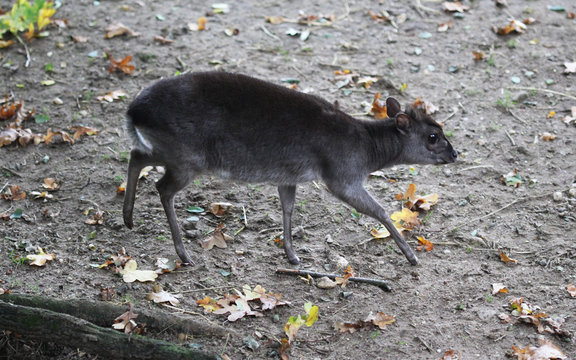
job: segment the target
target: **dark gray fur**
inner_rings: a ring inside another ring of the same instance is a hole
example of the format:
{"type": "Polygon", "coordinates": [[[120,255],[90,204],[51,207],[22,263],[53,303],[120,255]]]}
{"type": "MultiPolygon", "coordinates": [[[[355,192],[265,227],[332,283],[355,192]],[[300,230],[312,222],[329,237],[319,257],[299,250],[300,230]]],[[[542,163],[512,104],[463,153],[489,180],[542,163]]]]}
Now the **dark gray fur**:
{"type": "Polygon", "coordinates": [[[408,108],[404,113],[395,99],[387,98],[387,112],[390,119],[370,121],[363,121],[351,117],[323,99],[243,75],[220,72],[188,74],[161,80],[141,92],[128,108],[128,131],[134,143],[131,153],[123,212],[125,225],[133,228],[133,210],[139,171],[147,165],[160,165],[165,167],[166,173],[156,184],[169,224],[177,254],[186,263],[193,262],[184,247],[173,206],[174,196],[200,173],[209,172],[225,178],[250,182],[265,182],[277,184],[283,212],[284,248],[290,262],[296,264],[300,262],[292,247],[291,234],[291,219],[297,183],[320,179],[325,183],[331,193],[357,210],[378,220],[386,227],[410,263],[417,264],[418,259],[402,237],[393,226],[386,212],[362,186],[370,172],[397,164],[444,164],[454,162],[458,156],[444,135],[440,126],[420,109],[408,108]]]}

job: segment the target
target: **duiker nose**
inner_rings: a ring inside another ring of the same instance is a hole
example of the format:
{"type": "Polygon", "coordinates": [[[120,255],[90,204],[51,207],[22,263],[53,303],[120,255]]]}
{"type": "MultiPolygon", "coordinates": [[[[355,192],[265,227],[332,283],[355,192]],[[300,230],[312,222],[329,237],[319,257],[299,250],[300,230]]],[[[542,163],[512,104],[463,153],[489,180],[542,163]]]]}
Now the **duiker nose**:
{"type": "Polygon", "coordinates": [[[452,156],[455,160],[458,156],[457,152],[455,151],[457,150],[453,150],[451,156],[452,154],[452,156]]]}

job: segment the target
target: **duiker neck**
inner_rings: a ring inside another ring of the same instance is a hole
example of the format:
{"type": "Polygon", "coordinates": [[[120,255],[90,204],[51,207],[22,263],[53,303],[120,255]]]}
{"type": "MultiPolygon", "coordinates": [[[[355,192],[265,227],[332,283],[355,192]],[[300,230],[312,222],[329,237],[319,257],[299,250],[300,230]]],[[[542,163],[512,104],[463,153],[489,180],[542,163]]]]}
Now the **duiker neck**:
{"type": "Polygon", "coordinates": [[[363,123],[370,138],[369,160],[368,164],[371,172],[387,167],[399,164],[403,162],[402,155],[403,145],[401,140],[401,136],[396,127],[394,120],[390,119],[365,121],[363,123]]]}

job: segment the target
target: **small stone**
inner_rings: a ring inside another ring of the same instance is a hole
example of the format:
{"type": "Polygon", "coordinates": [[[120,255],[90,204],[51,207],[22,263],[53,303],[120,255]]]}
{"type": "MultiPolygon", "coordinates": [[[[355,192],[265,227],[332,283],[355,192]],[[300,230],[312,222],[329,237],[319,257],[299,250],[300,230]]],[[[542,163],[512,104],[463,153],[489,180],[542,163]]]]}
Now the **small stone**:
{"type": "Polygon", "coordinates": [[[63,100],[58,97],[57,97],[53,99],[53,103],[57,105],[61,105],[63,104],[63,100]]]}
{"type": "Polygon", "coordinates": [[[243,341],[244,343],[250,350],[255,351],[260,347],[260,344],[254,338],[249,336],[249,337],[244,338],[243,341]]]}
{"type": "Polygon", "coordinates": [[[337,283],[327,277],[321,277],[317,282],[316,286],[321,289],[329,289],[333,288],[337,286],[337,283]]]}
{"type": "Polygon", "coordinates": [[[326,243],[330,244],[334,242],[333,237],[332,239],[331,235],[328,234],[326,237],[326,243]]]}
{"type": "Polygon", "coordinates": [[[339,255],[335,255],[333,259],[333,262],[336,267],[336,269],[340,270],[345,269],[347,268],[349,264],[348,260],[343,257],[339,255]]]}
{"type": "Polygon", "coordinates": [[[553,197],[554,201],[559,202],[561,202],[563,199],[563,195],[561,191],[558,191],[553,193],[553,197]]]}
{"type": "Polygon", "coordinates": [[[575,197],[576,197],[576,188],[572,188],[568,191],[570,195],[570,196],[575,197]]]}

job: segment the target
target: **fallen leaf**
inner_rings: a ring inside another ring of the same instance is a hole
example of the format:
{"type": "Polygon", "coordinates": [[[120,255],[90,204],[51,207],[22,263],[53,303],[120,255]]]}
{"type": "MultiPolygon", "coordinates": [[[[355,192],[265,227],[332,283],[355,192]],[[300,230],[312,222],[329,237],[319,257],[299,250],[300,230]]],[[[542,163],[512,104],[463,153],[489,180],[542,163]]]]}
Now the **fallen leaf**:
{"type": "Polygon", "coordinates": [[[518,263],[518,261],[514,259],[509,258],[501,249],[500,252],[500,258],[502,262],[507,263],[514,263],[514,264],[518,263]]]}
{"type": "Polygon", "coordinates": [[[265,19],[265,21],[271,24],[275,25],[280,24],[284,21],[283,17],[279,16],[266,16],[265,19]]]}
{"type": "Polygon", "coordinates": [[[126,283],[130,283],[136,281],[145,282],[149,281],[153,281],[157,278],[158,274],[154,271],[150,270],[137,270],[137,264],[135,260],[131,259],[124,265],[124,269],[119,272],[123,275],[123,279],[126,283]]]}
{"type": "Polygon", "coordinates": [[[527,25],[522,22],[515,19],[511,20],[509,24],[504,27],[497,27],[493,26],[492,29],[496,34],[501,35],[507,35],[514,32],[517,33],[524,33],[527,27],[525,26],[527,25]]]}
{"type": "Polygon", "coordinates": [[[122,330],[126,333],[130,333],[137,327],[137,323],[133,320],[138,317],[139,314],[135,314],[133,311],[133,305],[131,302],[129,305],[129,310],[116,318],[112,327],[117,330],[122,330]]]}
{"type": "Polygon", "coordinates": [[[219,224],[217,229],[214,230],[210,236],[201,241],[201,245],[203,249],[207,250],[211,250],[215,246],[219,248],[226,248],[227,246],[226,241],[230,241],[234,239],[223,232],[224,229],[222,224],[219,224]]]}
{"type": "Polygon", "coordinates": [[[364,321],[366,322],[370,322],[381,329],[385,329],[387,325],[389,325],[395,322],[395,317],[391,315],[384,314],[383,312],[379,312],[374,315],[371,312],[368,316],[364,321]]]}
{"type": "Polygon", "coordinates": [[[508,293],[508,289],[506,287],[503,283],[494,283],[491,285],[491,289],[492,295],[495,295],[499,293],[508,293]]]}
{"type": "Polygon", "coordinates": [[[85,224],[92,225],[101,225],[104,223],[105,213],[102,211],[99,210],[95,211],[92,217],[85,220],[85,224]]]}
{"type": "Polygon", "coordinates": [[[95,97],[101,102],[108,102],[110,103],[116,100],[125,98],[127,95],[125,91],[123,90],[116,90],[109,92],[106,94],[99,96],[95,97]]]}
{"type": "Polygon", "coordinates": [[[121,60],[117,60],[113,58],[109,53],[108,56],[110,61],[110,65],[108,69],[109,73],[113,73],[117,70],[119,70],[124,73],[130,75],[132,74],[135,68],[133,65],[129,65],[130,60],[131,62],[132,57],[133,56],[129,55],[125,57],[121,60]]]}
{"type": "Polygon", "coordinates": [[[528,346],[524,348],[520,348],[512,345],[513,355],[517,356],[517,360],[538,360],[561,359],[567,359],[566,355],[562,353],[560,349],[550,341],[541,341],[539,347],[533,346],[528,346]]]}
{"type": "Polygon", "coordinates": [[[305,325],[308,327],[312,326],[318,319],[318,314],[319,310],[318,306],[314,305],[310,302],[306,302],[304,306],[306,313],[298,316],[291,316],[286,324],[285,323],[284,329],[285,333],[288,337],[288,342],[290,345],[294,341],[296,334],[301,326],[305,325]]]}
{"type": "Polygon", "coordinates": [[[107,26],[105,36],[106,40],[117,36],[126,35],[133,37],[137,37],[141,35],[140,33],[135,32],[126,26],[121,23],[114,23],[107,26]]]}
{"type": "Polygon", "coordinates": [[[146,296],[147,300],[152,301],[156,303],[163,303],[168,302],[173,306],[178,306],[180,301],[177,299],[182,295],[178,294],[175,295],[163,290],[160,290],[162,291],[148,293],[146,296]]]}
{"type": "Polygon", "coordinates": [[[154,41],[159,43],[163,45],[170,44],[171,44],[175,41],[173,39],[169,39],[165,37],[159,36],[158,35],[154,37],[154,41]]]}
{"type": "Polygon", "coordinates": [[[345,332],[353,333],[358,330],[363,330],[376,326],[381,329],[385,329],[387,325],[389,325],[395,322],[395,317],[391,315],[388,315],[382,312],[378,312],[375,314],[370,313],[365,320],[361,320],[354,323],[347,323],[337,322],[334,324],[334,328],[342,333],[345,332]]]}
{"type": "Polygon", "coordinates": [[[350,278],[355,276],[355,274],[351,266],[348,266],[344,273],[343,277],[335,277],[335,282],[343,288],[345,288],[348,283],[350,278]]]}
{"type": "MultiPolygon", "coordinates": [[[[572,106],[571,109],[571,114],[563,118],[563,122],[566,124],[570,124],[572,122],[576,120],[576,106],[572,106]]],[[[1,143],[0,141],[0,145],[1,147],[1,143]]]]}
{"type": "Polygon", "coordinates": [[[474,61],[477,61],[485,59],[485,53],[481,51],[474,51],[472,52],[474,56],[474,61]]]}
{"type": "Polygon", "coordinates": [[[567,62],[563,65],[567,68],[564,71],[564,73],[576,73],[576,62],[569,63],[567,62]]]}
{"type": "Polygon", "coordinates": [[[575,297],[576,297],[576,285],[572,284],[570,284],[566,286],[566,289],[570,295],[570,296],[575,297]]]}
{"type": "Polygon", "coordinates": [[[181,261],[178,259],[158,258],[155,265],[157,266],[156,272],[159,274],[172,272],[177,269],[181,267],[181,261]]]}
{"type": "Polygon", "coordinates": [[[427,253],[428,252],[434,249],[434,244],[428,240],[422,237],[417,237],[418,241],[419,240],[420,245],[415,248],[420,251],[424,249],[427,253]]]}
{"type": "Polygon", "coordinates": [[[88,42],[89,39],[87,37],[79,36],[71,36],[72,40],[76,43],[84,43],[88,42]]]}
{"type": "Polygon", "coordinates": [[[418,212],[414,212],[406,208],[402,208],[402,211],[392,213],[391,219],[396,222],[401,222],[402,226],[408,230],[411,230],[418,226],[422,223],[420,219],[418,219],[418,212]]]}
{"type": "Polygon", "coordinates": [[[552,110],[552,111],[549,112],[546,117],[548,119],[553,118],[556,114],[556,112],[552,110]]]}
{"type": "Polygon", "coordinates": [[[27,259],[33,261],[29,264],[42,267],[40,266],[45,266],[46,262],[47,261],[51,261],[55,258],[55,254],[46,254],[41,247],[38,247],[38,254],[31,254],[26,256],[27,259]]]}
{"type": "Polygon", "coordinates": [[[547,142],[552,141],[556,139],[556,136],[548,132],[544,132],[541,137],[542,139],[543,140],[547,142]]]}
{"type": "Polygon", "coordinates": [[[210,204],[210,206],[209,211],[213,214],[218,217],[222,216],[230,210],[233,206],[231,203],[221,202],[217,202],[210,204]]]}
{"type": "Polygon", "coordinates": [[[376,119],[383,119],[388,118],[386,104],[385,100],[382,100],[379,92],[377,92],[374,97],[374,98],[370,112],[374,117],[376,119]]]}
{"type": "Polygon", "coordinates": [[[501,181],[508,186],[519,187],[523,182],[522,178],[518,172],[519,171],[515,169],[507,174],[503,175],[502,174],[501,181]]]}
{"type": "Polygon", "coordinates": [[[54,178],[45,178],[43,181],[42,187],[50,191],[53,191],[58,189],[60,185],[58,184],[54,178]]]}
{"type": "Polygon", "coordinates": [[[26,192],[22,191],[19,185],[10,185],[0,196],[1,198],[8,201],[18,201],[22,200],[26,198],[26,192]]]}
{"type": "Polygon", "coordinates": [[[90,127],[80,126],[72,126],[68,128],[75,133],[72,136],[74,140],[76,140],[82,136],[86,135],[90,136],[98,134],[98,130],[90,127]]]}
{"type": "Polygon", "coordinates": [[[439,24],[437,28],[437,32],[445,32],[453,26],[453,22],[451,21],[447,21],[449,22],[439,24]]]}
{"type": "Polygon", "coordinates": [[[462,4],[462,3],[458,1],[452,2],[445,1],[442,5],[445,11],[448,12],[458,12],[462,13],[470,9],[470,7],[462,4]]]}

